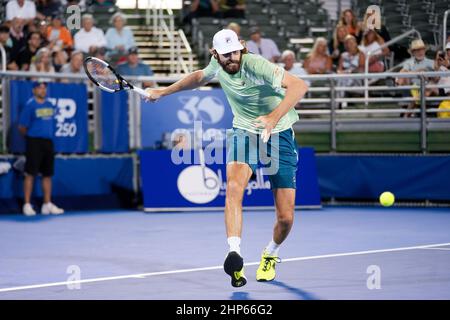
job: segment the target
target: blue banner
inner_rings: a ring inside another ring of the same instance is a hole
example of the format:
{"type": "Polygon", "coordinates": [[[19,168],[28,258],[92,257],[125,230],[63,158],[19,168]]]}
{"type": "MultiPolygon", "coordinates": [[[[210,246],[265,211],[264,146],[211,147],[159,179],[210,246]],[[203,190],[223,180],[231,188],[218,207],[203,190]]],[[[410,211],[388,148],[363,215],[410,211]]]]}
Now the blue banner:
{"type": "MultiPolygon", "coordinates": [[[[55,119],[55,136],[54,140],[56,152],[67,153],[84,153],[88,151],[88,141],[87,90],[85,84],[75,84],[49,83],[47,91],[47,99],[56,106],[55,119]]],[[[10,82],[10,114],[11,128],[8,137],[9,151],[13,153],[23,153],[25,150],[25,140],[18,130],[18,123],[21,110],[29,99],[33,96],[32,89],[32,82],[24,81],[14,80],[10,82]]]]}
{"type": "Polygon", "coordinates": [[[450,201],[450,156],[407,156],[389,155],[371,156],[357,155],[352,156],[344,155],[329,156],[322,155],[317,157],[317,164],[321,194],[323,198],[376,200],[383,191],[392,191],[398,200],[435,200],[450,201]]]}
{"type": "MultiPolygon", "coordinates": [[[[140,154],[142,189],[144,201],[144,209],[148,211],[171,210],[179,210],[197,208],[223,208],[225,204],[226,184],[226,164],[209,164],[203,169],[200,165],[174,164],[171,157],[171,150],[142,150],[140,154]]],[[[296,206],[306,207],[310,206],[315,207],[320,206],[320,196],[317,178],[314,152],[313,148],[300,148],[297,175],[296,206]]],[[[270,207],[274,205],[272,192],[270,188],[270,183],[267,176],[264,176],[262,170],[258,170],[255,179],[250,181],[244,193],[243,206],[247,208],[258,207],[270,207]]]]}
{"type": "Polygon", "coordinates": [[[165,97],[155,103],[145,102],[142,98],[141,109],[141,126],[142,148],[158,148],[160,143],[164,143],[164,136],[169,137],[177,129],[182,129],[193,130],[194,122],[201,121],[205,140],[214,135],[216,141],[219,136],[225,137],[225,130],[232,127],[232,122],[233,116],[229,105],[223,90],[219,89],[212,89],[214,90],[200,91],[200,90],[181,92],[165,97]]]}
{"type": "Polygon", "coordinates": [[[106,153],[122,153],[130,151],[129,150],[128,109],[128,93],[124,91],[114,93],[110,93],[100,90],[101,94],[101,127],[102,137],[100,149],[99,151],[106,153]]]}

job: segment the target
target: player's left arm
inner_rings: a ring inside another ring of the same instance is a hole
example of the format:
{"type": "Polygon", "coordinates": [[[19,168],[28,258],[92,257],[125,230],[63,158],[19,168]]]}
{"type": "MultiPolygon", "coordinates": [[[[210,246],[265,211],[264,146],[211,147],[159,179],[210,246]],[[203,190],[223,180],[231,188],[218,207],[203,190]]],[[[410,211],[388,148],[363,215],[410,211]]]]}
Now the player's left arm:
{"type": "Polygon", "coordinates": [[[308,86],[303,80],[292,75],[288,72],[284,72],[283,78],[282,79],[281,86],[286,89],[284,99],[280,103],[273,111],[266,115],[258,117],[255,125],[260,128],[265,128],[268,135],[269,136],[274,127],[275,127],[281,118],[303,98],[308,89],[308,86]]]}

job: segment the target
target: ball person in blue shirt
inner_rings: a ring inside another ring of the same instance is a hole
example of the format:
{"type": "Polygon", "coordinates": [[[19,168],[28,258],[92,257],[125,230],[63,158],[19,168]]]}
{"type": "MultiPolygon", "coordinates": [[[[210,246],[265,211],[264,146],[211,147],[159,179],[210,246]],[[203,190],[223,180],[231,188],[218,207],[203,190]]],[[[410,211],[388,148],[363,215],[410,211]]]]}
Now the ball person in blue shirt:
{"type": "Polygon", "coordinates": [[[26,155],[24,189],[24,200],[23,213],[28,216],[32,216],[37,214],[31,205],[31,196],[33,188],[34,179],[36,175],[41,174],[42,176],[43,204],[40,212],[45,215],[50,214],[60,214],[65,213],[63,209],[59,208],[51,202],[52,177],[54,173],[54,149],[53,144],[55,107],[50,101],[46,99],[47,91],[47,84],[44,82],[35,82],[33,85],[33,97],[28,100],[20,115],[19,122],[19,131],[25,136],[26,142],[26,155]]]}

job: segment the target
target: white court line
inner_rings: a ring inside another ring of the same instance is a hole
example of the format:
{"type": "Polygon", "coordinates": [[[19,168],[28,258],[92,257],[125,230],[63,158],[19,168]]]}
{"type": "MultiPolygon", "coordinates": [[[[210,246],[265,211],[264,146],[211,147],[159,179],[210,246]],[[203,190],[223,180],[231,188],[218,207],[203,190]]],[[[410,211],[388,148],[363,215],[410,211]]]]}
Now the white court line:
{"type": "Polygon", "coordinates": [[[422,248],[420,249],[433,250],[439,250],[446,251],[450,251],[450,248],[438,248],[430,247],[428,248],[422,248]]]}
{"type": "MultiPolygon", "coordinates": [[[[57,282],[42,284],[22,286],[6,288],[1,288],[0,292],[7,292],[24,290],[41,288],[59,286],[66,286],[85,283],[90,283],[125,279],[142,278],[164,275],[213,270],[223,269],[222,265],[218,266],[199,268],[183,269],[167,271],[119,276],[97,278],[74,281],[57,282]]],[[[310,260],[327,258],[349,256],[379,253],[402,251],[420,249],[424,249],[442,246],[449,246],[450,243],[441,243],[439,244],[434,244],[386,249],[372,250],[343,253],[332,254],[311,256],[301,257],[282,259],[283,262],[288,262],[310,260]]],[[[243,264],[246,266],[259,265],[260,261],[256,262],[252,262],[243,264]]]]}

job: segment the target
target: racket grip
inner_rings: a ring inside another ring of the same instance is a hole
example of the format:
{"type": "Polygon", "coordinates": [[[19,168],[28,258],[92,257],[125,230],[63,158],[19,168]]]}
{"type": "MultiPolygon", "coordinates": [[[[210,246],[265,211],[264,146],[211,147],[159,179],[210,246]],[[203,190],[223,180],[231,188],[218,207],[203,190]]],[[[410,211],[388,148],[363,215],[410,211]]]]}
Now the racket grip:
{"type": "Polygon", "coordinates": [[[137,87],[133,87],[133,89],[132,90],[136,92],[142,96],[142,97],[147,98],[149,95],[146,91],[142,89],[137,87]]]}

